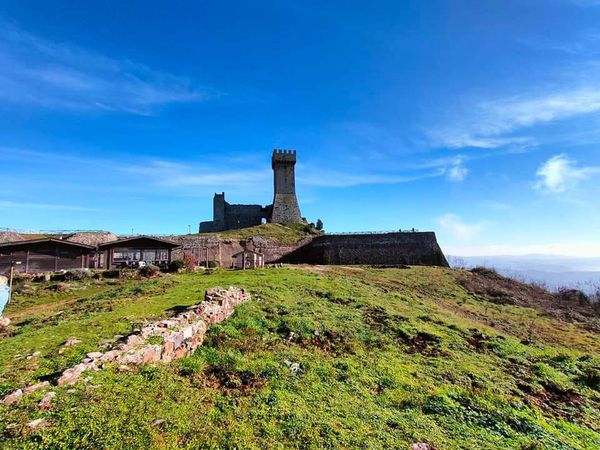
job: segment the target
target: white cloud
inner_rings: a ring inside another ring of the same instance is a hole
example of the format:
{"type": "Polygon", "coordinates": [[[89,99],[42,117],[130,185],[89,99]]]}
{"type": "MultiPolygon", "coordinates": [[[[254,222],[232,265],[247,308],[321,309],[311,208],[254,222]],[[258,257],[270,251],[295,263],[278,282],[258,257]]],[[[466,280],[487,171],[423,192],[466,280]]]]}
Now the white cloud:
{"type": "Polygon", "coordinates": [[[469,224],[464,222],[457,214],[448,213],[437,219],[439,226],[445,231],[449,232],[455,239],[467,240],[480,233],[484,228],[482,224],[469,224]]]}
{"type": "Polygon", "coordinates": [[[600,172],[600,167],[578,167],[576,161],[569,159],[565,154],[560,154],[554,156],[547,161],[537,170],[536,175],[538,179],[534,185],[535,189],[552,193],[561,193],[573,189],[582,181],[586,179],[592,174],[600,172]]]}
{"type": "MultiPolygon", "coordinates": [[[[428,134],[433,145],[454,148],[472,147],[487,149],[505,147],[523,149],[536,145],[537,141],[530,136],[515,136],[514,134],[535,125],[543,124],[587,114],[600,112],[600,82],[581,81],[562,88],[550,87],[535,94],[518,95],[498,99],[475,102],[468,107],[470,112],[459,115],[459,120],[453,120],[448,124],[430,128],[428,134]]],[[[592,65],[587,70],[593,70],[592,65]]]]}
{"type": "Polygon", "coordinates": [[[110,58],[68,43],[54,43],[0,21],[0,100],[6,104],[62,110],[83,111],[115,111],[146,115],[154,112],[157,107],[169,104],[199,101],[207,98],[208,93],[194,86],[186,79],[151,69],[141,64],[127,60],[110,58]]]}
{"type": "Polygon", "coordinates": [[[446,179],[450,181],[460,182],[464,180],[467,175],[469,171],[463,164],[463,158],[459,155],[453,162],[451,166],[446,169],[446,179]]]}

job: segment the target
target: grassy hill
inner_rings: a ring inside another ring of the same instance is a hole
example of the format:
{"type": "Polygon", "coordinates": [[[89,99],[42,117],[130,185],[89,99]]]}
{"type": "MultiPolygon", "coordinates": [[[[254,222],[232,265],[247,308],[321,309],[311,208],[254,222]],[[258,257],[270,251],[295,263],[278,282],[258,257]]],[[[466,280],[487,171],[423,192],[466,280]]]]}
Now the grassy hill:
{"type": "Polygon", "coordinates": [[[145,366],[123,374],[115,368],[87,374],[89,381],[59,389],[53,409],[41,410],[36,406],[44,392],[29,393],[18,406],[0,406],[0,444],[5,448],[164,448],[409,448],[412,443],[425,442],[437,449],[486,449],[509,448],[596,449],[600,447],[600,324],[587,305],[566,308],[539,291],[486,274],[439,268],[380,269],[364,267],[300,266],[256,271],[218,271],[212,274],[179,274],[156,279],[74,283],[64,291],[46,284],[17,297],[7,310],[15,328],[0,340],[0,393],[50,377],[79,361],[88,351],[103,350],[102,342],[127,333],[144,321],[169,316],[201,300],[204,289],[220,285],[245,287],[254,294],[254,300],[241,306],[231,318],[210,330],[206,342],[192,356],[167,365],[145,366]],[[31,432],[24,424],[35,418],[47,418],[50,426],[31,432]],[[82,343],[65,348],[65,340],[77,337],[82,343]]]}
{"type": "Polygon", "coordinates": [[[321,234],[316,229],[312,228],[305,224],[301,223],[280,224],[278,223],[268,223],[264,224],[240,229],[221,231],[223,232],[202,233],[198,236],[214,236],[223,239],[239,240],[246,239],[257,236],[268,238],[282,244],[294,244],[298,241],[310,235],[321,234]]]}

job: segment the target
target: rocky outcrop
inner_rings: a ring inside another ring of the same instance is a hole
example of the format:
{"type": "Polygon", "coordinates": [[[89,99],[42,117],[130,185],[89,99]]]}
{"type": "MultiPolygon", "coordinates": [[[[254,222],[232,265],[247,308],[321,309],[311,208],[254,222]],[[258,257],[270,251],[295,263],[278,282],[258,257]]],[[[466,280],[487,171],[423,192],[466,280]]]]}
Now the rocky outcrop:
{"type": "MultiPolygon", "coordinates": [[[[201,344],[210,325],[221,322],[230,316],[238,305],[250,300],[251,295],[242,289],[231,287],[227,289],[216,287],[205,292],[204,301],[190,307],[183,313],[173,317],[152,323],[125,338],[114,348],[104,352],[91,352],[78,364],[64,371],[56,382],[57,387],[76,383],[87,370],[97,371],[110,364],[119,364],[118,372],[127,372],[128,365],[139,365],[154,362],[166,363],[190,355],[201,344]]],[[[23,389],[19,389],[5,396],[0,402],[6,404],[18,403],[24,394],[48,386],[42,382],[23,389]]],[[[49,407],[54,396],[45,397],[40,407],[49,407]]]]}

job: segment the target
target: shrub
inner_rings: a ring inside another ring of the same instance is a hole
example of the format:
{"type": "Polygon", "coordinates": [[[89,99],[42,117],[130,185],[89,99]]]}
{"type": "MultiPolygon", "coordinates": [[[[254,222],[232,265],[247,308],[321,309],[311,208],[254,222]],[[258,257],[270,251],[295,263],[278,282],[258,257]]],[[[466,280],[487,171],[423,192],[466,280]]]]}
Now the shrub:
{"type": "Polygon", "coordinates": [[[218,268],[219,266],[219,262],[215,260],[209,260],[207,263],[208,268],[218,268]]]}
{"type": "Polygon", "coordinates": [[[91,278],[92,276],[92,272],[88,269],[71,269],[73,270],[69,270],[64,273],[64,281],[77,281],[91,278]]]}
{"type": "Polygon", "coordinates": [[[140,275],[141,275],[148,278],[156,276],[160,273],[160,269],[158,266],[152,265],[146,265],[148,266],[141,267],[139,270],[140,275]]]}
{"type": "Polygon", "coordinates": [[[186,268],[191,269],[199,265],[199,260],[191,255],[184,255],[183,260],[184,263],[186,268]]]}
{"type": "Polygon", "coordinates": [[[128,280],[135,279],[139,279],[140,275],[139,271],[135,269],[121,269],[120,272],[120,278],[128,280]]]}
{"type": "Polygon", "coordinates": [[[556,296],[558,300],[564,302],[572,304],[585,305],[589,304],[590,300],[586,294],[579,290],[562,287],[558,289],[556,296]]]}
{"type": "Polygon", "coordinates": [[[178,272],[186,268],[186,264],[184,260],[174,260],[169,263],[168,270],[171,272],[178,272]]]}
{"type": "Polygon", "coordinates": [[[120,278],[121,274],[121,271],[118,269],[110,269],[108,270],[104,270],[102,273],[102,277],[105,278],[120,278]]]}
{"type": "Polygon", "coordinates": [[[493,278],[498,278],[499,276],[498,272],[493,268],[490,268],[482,266],[478,266],[471,269],[471,272],[477,274],[488,277],[493,278]]]}
{"type": "Polygon", "coordinates": [[[40,273],[35,275],[32,279],[33,282],[47,282],[51,280],[52,274],[47,272],[43,273],[40,273]]]}
{"type": "Polygon", "coordinates": [[[583,369],[583,373],[581,377],[581,381],[586,385],[591,388],[596,389],[600,388],[600,369],[593,367],[588,367],[583,369]]]}

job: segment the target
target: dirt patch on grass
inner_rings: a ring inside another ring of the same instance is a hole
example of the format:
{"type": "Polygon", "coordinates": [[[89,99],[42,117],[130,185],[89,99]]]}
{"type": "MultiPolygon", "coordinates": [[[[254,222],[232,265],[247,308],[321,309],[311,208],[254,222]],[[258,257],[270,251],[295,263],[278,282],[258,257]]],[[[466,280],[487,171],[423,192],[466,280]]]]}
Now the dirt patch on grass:
{"type": "Polygon", "coordinates": [[[363,320],[370,328],[376,331],[383,332],[396,331],[399,325],[406,322],[408,319],[399,315],[388,313],[385,308],[378,306],[369,306],[363,309],[363,320]]]}
{"type": "Polygon", "coordinates": [[[524,394],[523,397],[527,403],[537,407],[545,412],[564,419],[577,419],[582,417],[583,413],[581,408],[585,402],[583,397],[573,389],[562,387],[550,382],[541,382],[542,389],[537,389],[525,381],[517,382],[518,389],[524,394]]]}
{"type": "Polygon", "coordinates": [[[253,390],[261,387],[265,385],[267,380],[263,377],[248,371],[235,371],[227,370],[221,367],[213,367],[206,368],[203,378],[205,387],[210,387],[217,388],[227,393],[234,394],[248,394],[253,390]]]}
{"type": "Polygon", "coordinates": [[[327,292],[315,290],[309,290],[308,293],[313,296],[320,298],[326,299],[328,301],[332,303],[343,305],[348,305],[356,301],[351,297],[345,298],[335,296],[331,292],[327,292]]]}
{"type": "Polygon", "coordinates": [[[414,336],[410,337],[406,342],[409,346],[408,353],[419,353],[425,356],[433,357],[442,355],[443,353],[440,347],[441,340],[439,337],[429,333],[423,332],[419,332],[414,336]]]}

